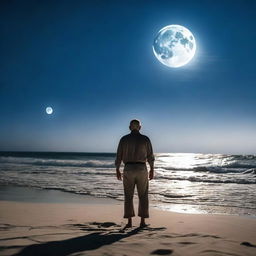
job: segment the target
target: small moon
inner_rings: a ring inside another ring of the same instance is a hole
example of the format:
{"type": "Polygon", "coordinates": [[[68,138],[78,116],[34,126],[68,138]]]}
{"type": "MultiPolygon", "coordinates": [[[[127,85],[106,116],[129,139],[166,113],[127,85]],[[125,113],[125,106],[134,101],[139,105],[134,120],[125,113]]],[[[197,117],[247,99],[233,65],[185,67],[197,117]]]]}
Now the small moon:
{"type": "Polygon", "coordinates": [[[47,107],[46,109],[46,113],[49,115],[50,115],[54,112],[53,111],[52,107],[47,107]]]}
{"type": "Polygon", "coordinates": [[[170,25],[161,29],[157,34],[152,45],[154,54],[159,61],[163,64],[169,67],[175,68],[180,67],[185,65],[192,60],[195,54],[196,48],[196,43],[194,35],[188,29],[183,26],[177,25],[170,25]]]}

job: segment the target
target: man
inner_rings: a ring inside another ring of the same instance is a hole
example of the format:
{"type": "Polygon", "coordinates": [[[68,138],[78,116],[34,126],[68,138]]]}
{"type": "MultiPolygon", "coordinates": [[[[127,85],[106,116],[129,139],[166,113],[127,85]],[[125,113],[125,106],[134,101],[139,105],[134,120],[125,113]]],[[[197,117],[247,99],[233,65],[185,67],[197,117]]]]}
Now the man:
{"type": "Polygon", "coordinates": [[[148,188],[149,184],[149,179],[154,179],[154,160],[155,160],[151,143],[150,139],[146,136],[141,134],[139,130],[141,129],[141,124],[139,120],[135,119],[130,121],[129,129],[131,130],[130,134],[123,136],[120,140],[118,145],[116,158],[115,162],[116,170],[116,175],[118,180],[122,180],[122,176],[120,171],[120,167],[122,160],[125,165],[123,171],[123,176],[124,198],[125,196],[124,205],[124,218],[128,218],[128,222],[125,228],[132,227],[132,219],[135,215],[134,211],[133,200],[135,185],[137,186],[137,189],[139,201],[138,214],[141,218],[140,227],[146,227],[145,218],[149,218],[148,188]],[[150,166],[149,174],[147,169],[146,162],[148,162],[150,166]]]}

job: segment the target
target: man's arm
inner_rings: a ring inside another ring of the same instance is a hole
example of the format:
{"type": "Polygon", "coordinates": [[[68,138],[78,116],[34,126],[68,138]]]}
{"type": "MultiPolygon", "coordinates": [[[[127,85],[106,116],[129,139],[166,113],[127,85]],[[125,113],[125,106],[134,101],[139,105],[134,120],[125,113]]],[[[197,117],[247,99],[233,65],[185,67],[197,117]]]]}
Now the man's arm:
{"type": "Polygon", "coordinates": [[[150,165],[149,178],[151,181],[154,177],[154,161],[149,163],[150,165]]]}
{"type": "Polygon", "coordinates": [[[152,145],[150,139],[148,139],[147,148],[147,160],[150,166],[149,178],[150,180],[154,178],[154,165],[155,157],[154,157],[152,145]]]}
{"type": "Polygon", "coordinates": [[[120,139],[117,150],[116,159],[115,158],[116,173],[117,179],[119,180],[123,179],[121,177],[120,167],[122,160],[122,152],[123,154],[122,147],[122,139],[120,139]]]}

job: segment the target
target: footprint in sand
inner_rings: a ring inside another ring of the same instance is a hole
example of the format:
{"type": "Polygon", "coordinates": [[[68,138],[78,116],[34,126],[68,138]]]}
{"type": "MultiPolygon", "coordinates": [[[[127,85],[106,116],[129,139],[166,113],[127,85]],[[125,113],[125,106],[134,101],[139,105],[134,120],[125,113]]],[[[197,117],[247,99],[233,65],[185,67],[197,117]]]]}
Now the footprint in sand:
{"type": "Polygon", "coordinates": [[[248,247],[252,247],[256,248],[256,245],[252,244],[248,242],[243,242],[240,244],[248,247]]]}
{"type": "Polygon", "coordinates": [[[167,249],[159,249],[152,251],[151,254],[162,255],[169,255],[173,253],[173,250],[167,249]]]}
{"type": "Polygon", "coordinates": [[[113,222],[102,222],[104,223],[96,222],[91,222],[93,223],[88,223],[92,225],[97,225],[101,227],[106,227],[117,226],[117,224],[113,222]]]}

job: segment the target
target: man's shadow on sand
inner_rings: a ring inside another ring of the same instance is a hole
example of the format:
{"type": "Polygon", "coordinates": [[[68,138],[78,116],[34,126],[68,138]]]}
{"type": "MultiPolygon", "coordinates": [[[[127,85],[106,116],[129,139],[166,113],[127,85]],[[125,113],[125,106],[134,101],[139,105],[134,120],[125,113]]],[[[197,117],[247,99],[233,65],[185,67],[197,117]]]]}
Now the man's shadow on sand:
{"type": "MultiPolygon", "coordinates": [[[[109,233],[100,232],[96,232],[81,236],[73,238],[60,241],[52,241],[40,244],[36,244],[30,245],[24,248],[18,253],[13,256],[57,256],[55,255],[62,256],[66,256],[78,252],[93,250],[100,248],[102,246],[111,244],[116,242],[127,237],[134,235],[143,230],[139,227],[122,233],[122,230],[118,230],[114,233],[109,232],[109,233]]],[[[87,229],[89,230],[95,230],[97,229],[87,229]]],[[[81,230],[88,230],[84,228],[81,230]]]]}

